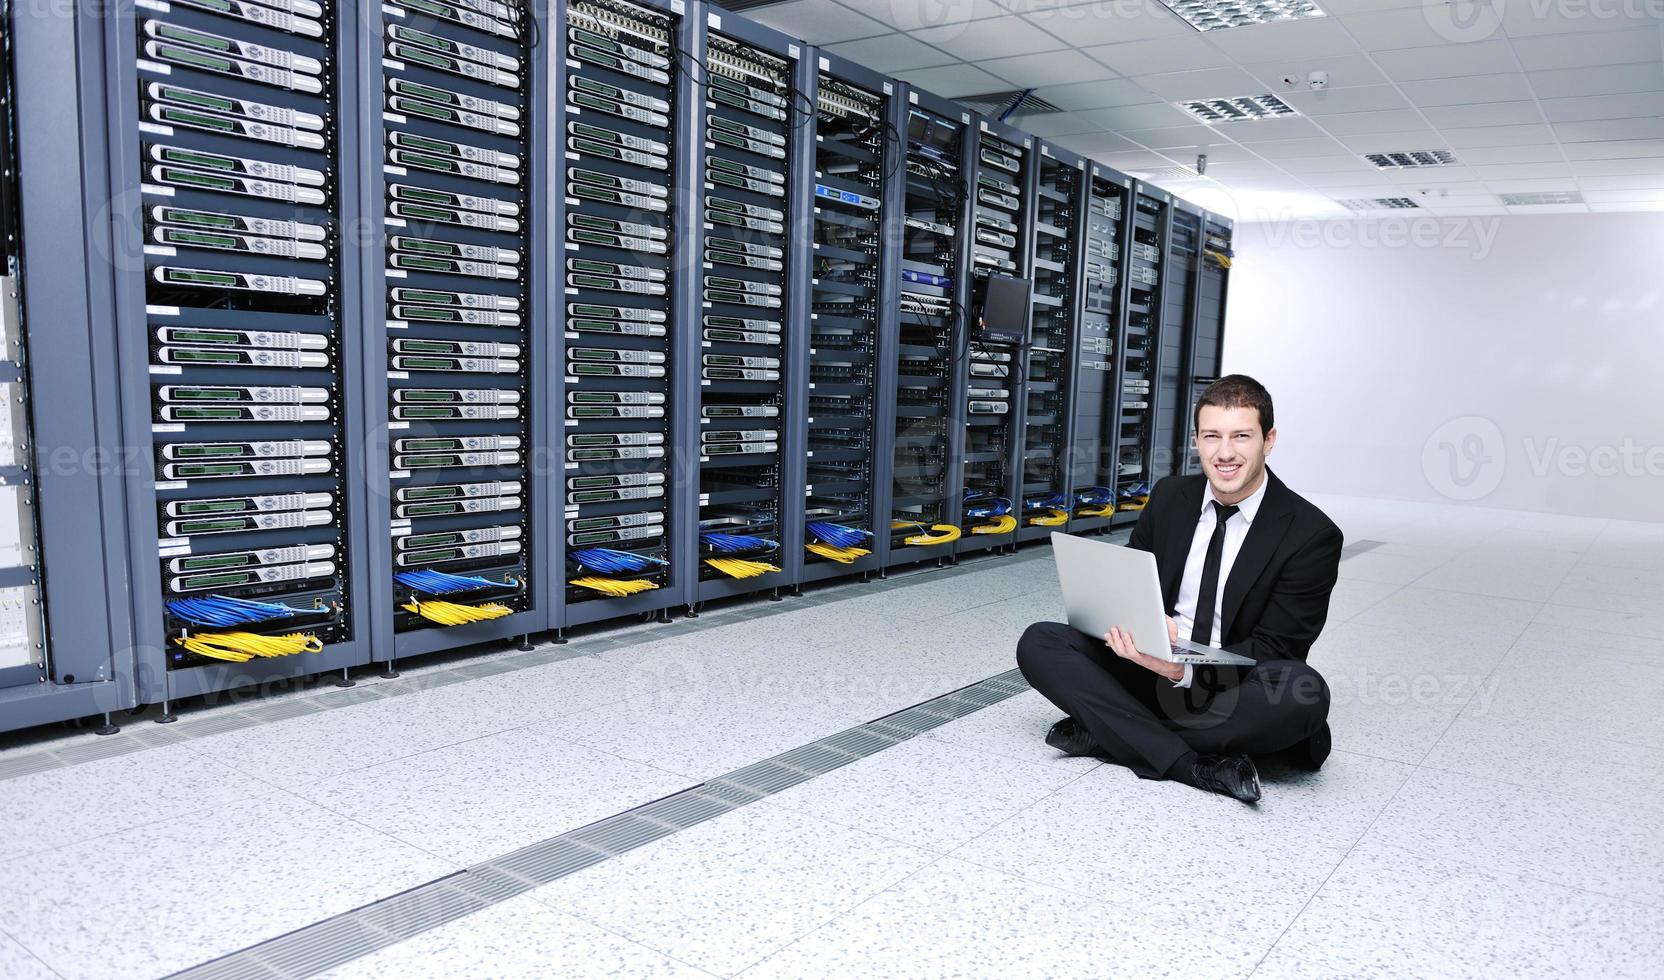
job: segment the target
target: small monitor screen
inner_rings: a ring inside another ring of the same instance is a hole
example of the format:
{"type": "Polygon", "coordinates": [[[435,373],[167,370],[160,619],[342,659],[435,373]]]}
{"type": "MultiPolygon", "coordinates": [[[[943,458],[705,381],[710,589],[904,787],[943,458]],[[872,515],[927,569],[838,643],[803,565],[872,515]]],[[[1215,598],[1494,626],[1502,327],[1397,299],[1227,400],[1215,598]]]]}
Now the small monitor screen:
{"type": "Polygon", "coordinates": [[[991,274],[987,279],[981,316],[983,337],[989,341],[1005,343],[1021,343],[1027,335],[1031,284],[1029,280],[991,274]]]}

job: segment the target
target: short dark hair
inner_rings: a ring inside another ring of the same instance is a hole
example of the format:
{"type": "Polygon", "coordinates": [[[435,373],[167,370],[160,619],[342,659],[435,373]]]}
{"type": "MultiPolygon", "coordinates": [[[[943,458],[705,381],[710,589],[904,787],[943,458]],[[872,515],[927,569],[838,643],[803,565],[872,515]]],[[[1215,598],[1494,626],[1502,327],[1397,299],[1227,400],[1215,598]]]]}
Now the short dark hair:
{"type": "Polygon", "coordinates": [[[1233,374],[1218,379],[1208,386],[1199,399],[1195,408],[1193,423],[1196,432],[1200,430],[1199,418],[1202,406],[1214,406],[1228,409],[1239,408],[1253,408],[1257,410],[1263,437],[1274,427],[1274,414],[1272,398],[1266,388],[1255,379],[1247,375],[1233,374]]]}

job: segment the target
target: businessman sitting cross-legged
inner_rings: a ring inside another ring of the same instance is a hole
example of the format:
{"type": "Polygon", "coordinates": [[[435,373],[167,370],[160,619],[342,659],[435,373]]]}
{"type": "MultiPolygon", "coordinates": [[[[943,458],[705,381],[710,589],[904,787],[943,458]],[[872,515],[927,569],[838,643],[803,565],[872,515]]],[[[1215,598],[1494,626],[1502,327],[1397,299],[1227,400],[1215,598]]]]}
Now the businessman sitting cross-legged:
{"type": "Polygon", "coordinates": [[[1330,754],[1329,692],[1320,675],[1304,661],[1325,623],[1342,547],[1342,532],[1318,508],[1287,488],[1264,464],[1276,441],[1272,401],[1264,387],[1248,376],[1231,375],[1210,385],[1196,407],[1195,441],[1205,476],[1172,476],[1157,483],[1127,544],[1155,555],[1168,617],[1168,637],[1133,637],[1118,627],[1102,638],[1088,637],[1065,624],[1045,622],[1030,625],[1017,646],[1017,662],[1030,684],[1068,715],[1048,732],[1047,743],[1069,754],[1100,756],[1122,764],[1143,778],[1171,779],[1251,803],[1260,799],[1259,777],[1251,757],[1286,750],[1295,764],[1315,771],[1330,754]],[[1252,667],[1180,665],[1139,652],[1183,636],[1256,660],[1252,667]]]}

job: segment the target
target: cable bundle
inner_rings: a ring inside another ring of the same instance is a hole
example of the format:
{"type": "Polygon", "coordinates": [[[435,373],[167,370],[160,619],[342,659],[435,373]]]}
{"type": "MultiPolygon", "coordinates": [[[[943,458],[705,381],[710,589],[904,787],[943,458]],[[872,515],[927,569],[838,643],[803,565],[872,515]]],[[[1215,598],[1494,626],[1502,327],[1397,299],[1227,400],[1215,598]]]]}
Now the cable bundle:
{"type": "Polygon", "coordinates": [[[313,634],[295,633],[276,636],[269,636],[239,631],[221,633],[203,633],[173,638],[174,642],[191,653],[217,660],[241,663],[257,657],[268,658],[323,651],[323,642],[313,634]]]}
{"type": "Polygon", "coordinates": [[[957,540],[961,537],[961,529],[953,525],[943,524],[936,524],[928,527],[918,522],[900,520],[892,522],[892,529],[911,527],[917,528],[919,533],[907,536],[902,540],[909,545],[935,545],[947,543],[957,540]]]}
{"type": "Polygon", "coordinates": [[[596,576],[587,576],[569,580],[569,584],[593,590],[614,597],[622,597],[658,588],[658,584],[644,579],[625,580],[596,576]]]}
{"type": "Polygon", "coordinates": [[[965,517],[976,518],[999,517],[1010,513],[1012,508],[1010,500],[974,491],[967,491],[963,499],[965,517]]]}
{"type": "Polygon", "coordinates": [[[737,579],[749,578],[782,571],[779,567],[770,563],[733,558],[706,558],[703,562],[724,574],[737,579]]]}
{"type": "Polygon", "coordinates": [[[1081,516],[1096,517],[1106,517],[1111,515],[1117,510],[1114,498],[1114,492],[1109,488],[1097,486],[1078,489],[1075,494],[1075,504],[1080,510],[1081,516]]]}
{"type": "Polygon", "coordinates": [[[181,619],[199,625],[219,627],[230,627],[301,615],[316,613],[318,609],[302,609],[279,603],[269,603],[218,595],[169,600],[166,604],[169,613],[181,619]]]}
{"type": "Polygon", "coordinates": [[[1018,522],[1015,516],[1008,514],[1002,514],[988,523],[976,525],[970,528],[972,534],[1002,534],[1012,532],[1017,526],[1018,522]]]}
{"type": "Polygon", "coordinates": [[[1149,488],[1147,484],[1138,484],[1123,489],[1120,493],[1121,501],[1118,509],[1132,511],[1141,509],[1148,503],[1149,488]]]}
{"type": "Polygon", "coordinates": [[[619,550],[602,548],[591,548],[574,551],[568,555],[569,559],[578,563],[580,567],[591,571],[612,573],[641,572],[654,568],[666,566],[668,562],[657,557],[619,550]]]}
{"type": "Polygon", "coordinates": [[[486,603],[474,606],[435,600],[420,600],[413,597],[402,608],[432,622],[447,626],[461,625],[495,619],[510,615],[513,609],[499,603],[486,603]]]}
{"type": "Polygon", "coordinates": [[[805,548],[810,552],[843,564],[850,564],[872,552],[861,546],[872,536],[870,531],[826,521],[812,521],[807,523],[806,530],[818,540],[806,543],[805,548]]]}
{"type": "Polygon", "coordinates": [[[700,536],[701,543],[711,551],[730,553],[761,550],[773,550],[779,547],[778,542],[758,536],[715,532],[702,532],[700,536]]]}
{"type": "Polygon", "coordinates": [[[843,564],[851,564],[858,559],[872,553],[868,549],[853,547],[841,547],[822,542],[816,541],[805,544],[806,550],[810,552],[843,564]]]}
{"type": "Polygon", "coordinates": [[[431,569],[395,572],[394,578],[400,584],[419,592],[430,595],[442,595],[484,588],[498,588],[517,584],[512,580],[502,583],[475,576],[462,576],[431,569]]]}
{"type": "Polygon", "coordinates": [[[1057,508],[1047,508],[1047,513],[1039,515],[1032,516],[1027,520],[1030,526],[1059,526],[1065,524],[1068,519],[1068,511],[1057,508]]]}

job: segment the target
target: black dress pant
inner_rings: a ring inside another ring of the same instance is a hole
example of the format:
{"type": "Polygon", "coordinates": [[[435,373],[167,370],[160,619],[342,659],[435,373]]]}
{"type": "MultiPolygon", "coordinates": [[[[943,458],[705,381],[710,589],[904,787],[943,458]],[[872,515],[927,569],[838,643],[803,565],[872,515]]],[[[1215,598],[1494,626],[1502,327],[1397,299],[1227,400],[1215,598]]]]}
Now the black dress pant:
{"type": "Polygon", "coordinates": [[[1293,746],[1315,733],[1326,721],[1330,701],[1328,687],[1314,669],[1296,660],[1263,661],[1248,669],[1197,667],[1191,688],[1175,688],[1170,680],[1116,655],[1101,639],[1090,637],[1063,623],[1042,622],[1031,625],[1018,643],[1016,662],[1031,686],[1084,726],[1107,755],[1144,778],[1160,778],[1187,752],[1226,755],[1265,755],[1293,746]]]}

